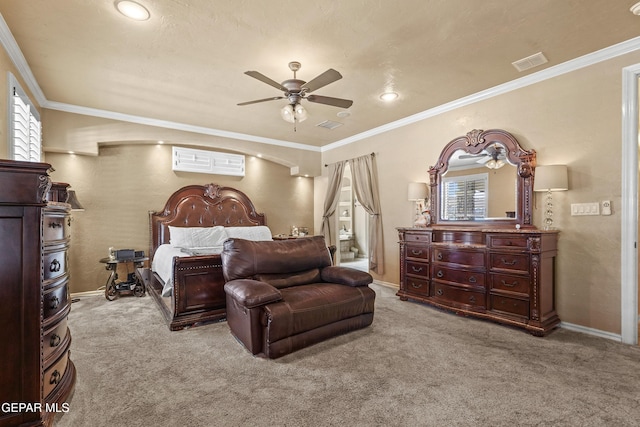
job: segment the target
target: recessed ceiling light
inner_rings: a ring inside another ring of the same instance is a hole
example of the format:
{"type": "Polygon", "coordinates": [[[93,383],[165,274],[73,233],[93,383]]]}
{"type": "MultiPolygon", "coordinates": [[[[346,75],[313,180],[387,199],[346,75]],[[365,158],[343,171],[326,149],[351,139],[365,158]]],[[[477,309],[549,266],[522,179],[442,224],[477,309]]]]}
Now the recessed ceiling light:
{"type": "Polygon", "coordinates": [[[380,95],[380,99],[381,99],[385,101],[392,101],[398,98],[398,93],[394,92],[386,92],[380,95]]]}
{"type": "Polygon", "coordinates": [[[133,1],[127,0],[119,0],[121,1],[116,1],[115,6],[120,13],[129,18],[139,21],[144,21],[150,19],[150,13],[145,7],[138,3],[133,1]]]}
{"type": "Polygon", "coordinates": [[[635,4],[630,8],[630,10],[634,15],[640,15],[640,2],[635,4]]]}
{"type": "Polygon", "coordinates": [[[345,118],[350,116],[352,114],[348,111],[344,110],[337,113],[337,117],[341,118],[345,118]]]}

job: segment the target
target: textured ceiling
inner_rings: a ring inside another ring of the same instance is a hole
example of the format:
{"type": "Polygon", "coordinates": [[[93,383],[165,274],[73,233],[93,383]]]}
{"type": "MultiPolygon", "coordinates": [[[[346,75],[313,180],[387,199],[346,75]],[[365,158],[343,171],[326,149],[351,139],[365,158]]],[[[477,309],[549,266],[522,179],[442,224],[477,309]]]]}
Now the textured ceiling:
{"type": "Polygon", "coordinates": [[[640,18],[628,12],[635,1],[611,0],[353,0],[304,2],[291,0],[139,0],[151,11],[151,19],[140,23],[119,15],[112,0],[0,0],[0,11],[45,96],[48,101],[200,127],[310,145],[323,146],[618,43],[640,36],[640,18]],[[338,108],[302,101],[311,116],[294,131],[293,125],[280,119],[279,111],[286,99],[239,107],[236,103],[281,95],[277,89],[243,74],[254,69],[279,82],[293,77],[287,64],[291,61],[303,63],[297,78],[308,81],[331,67],[339,71],[344,78],[317,91],[313,94],[352,99],[349,118],[337,118],[338,108]],[[548,64],[520,74],[510,63],[541,51],[549,60],[548,64]],[[377,97],[388,88],[401,94],[395,103],[385,103],[377,97]],[[315,126],[326,119],[344,123],[333,131],[315,126]]]}

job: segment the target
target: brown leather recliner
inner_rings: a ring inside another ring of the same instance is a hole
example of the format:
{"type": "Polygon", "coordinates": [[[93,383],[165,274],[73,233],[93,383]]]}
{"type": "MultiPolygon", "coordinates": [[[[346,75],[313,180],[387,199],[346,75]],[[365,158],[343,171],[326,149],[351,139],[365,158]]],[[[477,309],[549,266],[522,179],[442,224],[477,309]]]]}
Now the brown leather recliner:
{"type": "Polygon", "coordinates": [[[373,322],[375,292],[367,286],[373,281],[371,275],[351,268],[332,266],[331,258],[323,236],[274,241],[252,241],[240,239],[230,239],[225,242],[222,259],[227,305],[227,321],[232,333],[252,354],[270,358],[277,358],[329,338],[368,326],[373,322]]]}

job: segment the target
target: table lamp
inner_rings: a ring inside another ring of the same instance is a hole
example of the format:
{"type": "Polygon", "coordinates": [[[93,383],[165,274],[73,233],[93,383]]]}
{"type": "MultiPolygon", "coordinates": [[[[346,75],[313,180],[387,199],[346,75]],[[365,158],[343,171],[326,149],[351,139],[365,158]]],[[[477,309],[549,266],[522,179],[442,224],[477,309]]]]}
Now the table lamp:
{"type": "Polygon", "coordinates": [[[429,196],[429,189],[426,182],[410,182],[408,188],[408,201],[414,201],[416,206],[414,224],[415,227],[426,227],[430,223],[430,219],[428,215],[423,215],[426,200],[429,196]]]}
{"type": "Polygon", "coordinates": [[[568,173],[566,165],[550,165],[546,166],[538,166],[535,168],[534,183],[533,191],[538,192],[546,191],[545,204],[545,210],[544,229],[548,230],[552,229],[553,223],[553,213],[552,192],[568,190],[568,173]]]}

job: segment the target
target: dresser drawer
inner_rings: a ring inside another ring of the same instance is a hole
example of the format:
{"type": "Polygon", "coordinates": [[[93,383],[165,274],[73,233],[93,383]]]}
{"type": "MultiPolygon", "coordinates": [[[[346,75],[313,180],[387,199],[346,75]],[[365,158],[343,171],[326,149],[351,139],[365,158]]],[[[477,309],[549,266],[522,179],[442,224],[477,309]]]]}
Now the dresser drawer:
{"type": "Polygon", "coordinates": [[[523,235],[496,234],[490,235],[486,238],[488,239],[487,244],[490,248],[497,248],[520,249],[528,249],[528,237],[523,235]]]}
{"type": "Polygon", "coordinates": [[[485,267],[485,252],[480,250],[475,251],[461,250],[455,250],[440,248],[433,248],[433,261],[471,266],[476,267],[485,267]]]}
{"type": "Polygon", "coordinates": [[[530,292],[530,280],[529,276],[522,276],[503,274],[493,273],[490,275],[491,285],[491,289],[501,290],[506,291],[523,294],[528,296],[530,292]]]}
{"type": "Polygon", "coordinates": [[[407,261],[405,270],[406,274],[419,276],[428,277],[429,271],[429,265],[430,264],[426,263],[407,261]]]}
{"type": "Polygon", "coordinates": [[[529,254],[503,253],[490,253],[490,268],[495,269],[503,269],[523,272],[525,273],[529,271],[529,254]]]}
{"type": "Polygon", "coordinates": [[[54,279],[63,275],[67,272],[67,254],[66,250],[62,250],[46,253],[45,253],[43,258],[44,280],[50,280],[54,279]]]}
{"type": "Polygon", "coordinates": [[[45,332],[43,339],[43,360],[46,362],[55,352],[64,348],[68,343],[70,336],[68,335],[67,318],[65,317],[52,328],[45,332]]]}
{"type": "Polygon", "coordinates": [[[497,295],[491,295],[490,298],[491,310],[515,315],[528,318],[529,316],[529,302],[526,300],[524,300],[497,295]]]}
{"type": "Polygon", "coordinates": [[[405,257],[410,258],[418,258],[428,260],[429,258],[429,250],[427,246],[421,245],[413,245],[407,244],[405,247],[405,257]]]}
{"type": "Polygon", "coordinates": [[[473,291],[457,287],[445,285],[445,284],[434,282],[432,286],[433,290],[432,297],[437,300],[442,300],[442,302],[453,305],[459,305],[470,306],[473,308],[485,308],[486,304],[485,299],[485,292],[473,291]]]}
{"type": "Polygon", "coordinates": [[[68,295],[68,280],[65,280],[60,284],[44,292],[43,301],[43,316],[45,323],[50,318],[67,308],[69,302],[68,295]]]}
{"type": "Polygon", "coordinates": [[[418,295],[425,296],[429,296],[429,280],[406,276],[406,292],[418,295]]]}
{"type": "Polygon", "coordinates": [[[51,366],[45,370],[43,377],[43,389],[45,398],[49,395],[62,380],[66,371],[68,365],[69,351],[67,351],[51,366]]]}
{"type": "Polygon", "coordinates": [[[439,264],[433,264],[433,272],[432,279],[434,280],[458,283],[467,286],[476,286],[485,287],[485,272],[470,271],[448,268],[439,264]]]}
{"type": "Polygon", "coordinates": [[[430,237],[430,233],[424,233],[408,232],[404,234],[404,238],[405,242],[409,243],[412,242],[417,242],[428,243],[431,241],[430,237]]]}
{"type": "Polygon", "coordinates": [[[63,240],[69,237],[69,227],[70,223],[69,221],[70,217],[68,215],[48,213],[44,215],[43,226],[43,237],[45,242],[57,241],[58,240],[63,240]]]}

